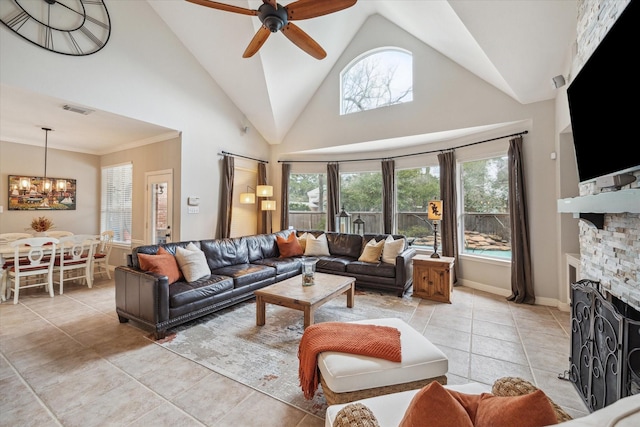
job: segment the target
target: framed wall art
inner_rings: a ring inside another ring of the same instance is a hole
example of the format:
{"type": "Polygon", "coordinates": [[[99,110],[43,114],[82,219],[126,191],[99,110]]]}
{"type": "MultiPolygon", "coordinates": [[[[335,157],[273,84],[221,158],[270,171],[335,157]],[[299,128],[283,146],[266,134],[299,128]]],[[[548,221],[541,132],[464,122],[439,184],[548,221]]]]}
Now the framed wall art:
{"type": "Polygon", "coordinates": [[[9,175],[9,198],[8,205],[10,210],[76,210],[76,180],[67,178],[43,177],[33,177],[18,175],[9,175]]]}

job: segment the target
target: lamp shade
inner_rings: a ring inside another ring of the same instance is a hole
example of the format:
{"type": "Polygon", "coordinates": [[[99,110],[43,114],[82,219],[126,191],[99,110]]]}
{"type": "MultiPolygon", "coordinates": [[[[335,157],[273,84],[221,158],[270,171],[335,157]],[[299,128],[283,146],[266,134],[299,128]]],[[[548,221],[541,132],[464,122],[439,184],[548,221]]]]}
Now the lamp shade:
{"type": "Polygon", "coordinates": [[[437,221],[442,220],[442,204],[443,206],[442,200],[432,200],[428,202],[427,214],[428,212],[428,219],[431,220],[437,221]]]}
{"type": "Polygon", "coordinates": [[[253,193],[240,193],[240,203],[243,204],[255,204],[255,194],[253,193]]]}
{"type": "Polygon", "coordinates": [[[256,190],[258,197],[272,197],[273,195],[273,187],[269,185],[258,185],[256,190]]]}
{"type": "Polygon", "coordinates": [[[275,211],[276,209],[276,201],[274,200],[263,200],[261,203],[261,210],[266,211],[275,211]]]}

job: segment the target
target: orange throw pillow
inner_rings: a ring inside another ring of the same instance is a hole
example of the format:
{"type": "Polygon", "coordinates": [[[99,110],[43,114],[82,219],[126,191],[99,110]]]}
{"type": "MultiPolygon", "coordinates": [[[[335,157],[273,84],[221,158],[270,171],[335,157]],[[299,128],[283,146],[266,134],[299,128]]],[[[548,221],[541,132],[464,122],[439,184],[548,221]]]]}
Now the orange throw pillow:
{"type": "Polygon", "coordinates": [[[483,393],[478,407],[475,422],[475,427],[509,427],[513,426],[524,427],[538,427],[557,424],[557,418],[553,408],[548,398],[541,389],[529,394],[518,396],[497,396],[487,393],[483,393]]]}
{"type": "Polygon", "coordinates": [[[160,246],[156,254],[157,255],[144,254],[138,253],[138,261],[142,270],[164,275],[168,277],[169,285],[177,281],[182,277],[180,269],[174,256],[161,247],[160,246]]]}
{"type": "Polygon", "coordinates": [[[398,427],[473,427],[472,421],[464,407],[438,382],[434,381],[420,390],[413,398],[407,409],[404,416],[398,427]]]}
{"type": "Polygon", "coordinates": [[[284,238],[280,236],[276,236],[278,248],[280,253],[280,257],[284,258],[302,255],[304,253],[301,246],[295,233],[291,233],[288,238],[284,238]]]}

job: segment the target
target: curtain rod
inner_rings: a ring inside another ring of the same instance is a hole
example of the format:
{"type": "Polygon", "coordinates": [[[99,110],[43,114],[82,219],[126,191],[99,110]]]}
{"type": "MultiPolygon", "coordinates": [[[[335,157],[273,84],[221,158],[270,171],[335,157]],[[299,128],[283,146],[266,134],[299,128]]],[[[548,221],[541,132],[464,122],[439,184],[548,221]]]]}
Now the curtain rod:
{"type": "Polygon", "coordinates": [[[489,139],[466,144],[454,147],[421,152],[402,155],[374,158],[356,159],[331,161],[325,160],[278,160],[279,163],[340,163],[364,161],[383,160],[387,160],[405,157],[441,152],[445,152],[461,148],[497,140],[506,138],[528,134],[527,130],[521,132],[489,139]]]}
{"type": "Polygon", "coordinates": [[[232,153],[224,151],[220,151],[222,152],[218,154],[221,155],[225,155],[223,156],[229,155],[234,157],[238,157],[247,159],[252,160],[263,163],[269,163],[269,161],[267,161],[250,157],[242,155],[232,153]]]}

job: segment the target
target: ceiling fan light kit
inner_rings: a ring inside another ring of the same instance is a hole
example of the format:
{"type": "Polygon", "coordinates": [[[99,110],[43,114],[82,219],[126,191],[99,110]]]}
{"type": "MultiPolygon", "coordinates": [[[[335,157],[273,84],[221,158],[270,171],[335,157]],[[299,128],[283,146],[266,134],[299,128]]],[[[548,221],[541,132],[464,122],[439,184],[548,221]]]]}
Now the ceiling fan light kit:
{"type": "Polygon", "coordinates": [[[247,15],[258,16],[262,24],[261,28],[257,31],[243,54],[244,59],[254,55],[266,41],[270,34],[280,31],[291,41],[302,50],[317,59],[322,59],[326,57],[326,53],[320,45],[301,29],[290,21],[308,19],[340,11],[354,5],[358,0],[298,0],[285,6],[280,5],[274,0],[263,0],[263,4],[256,10],[249,9],[209,0],[186,0],[188,2],[224,11],[247,15]]]}

